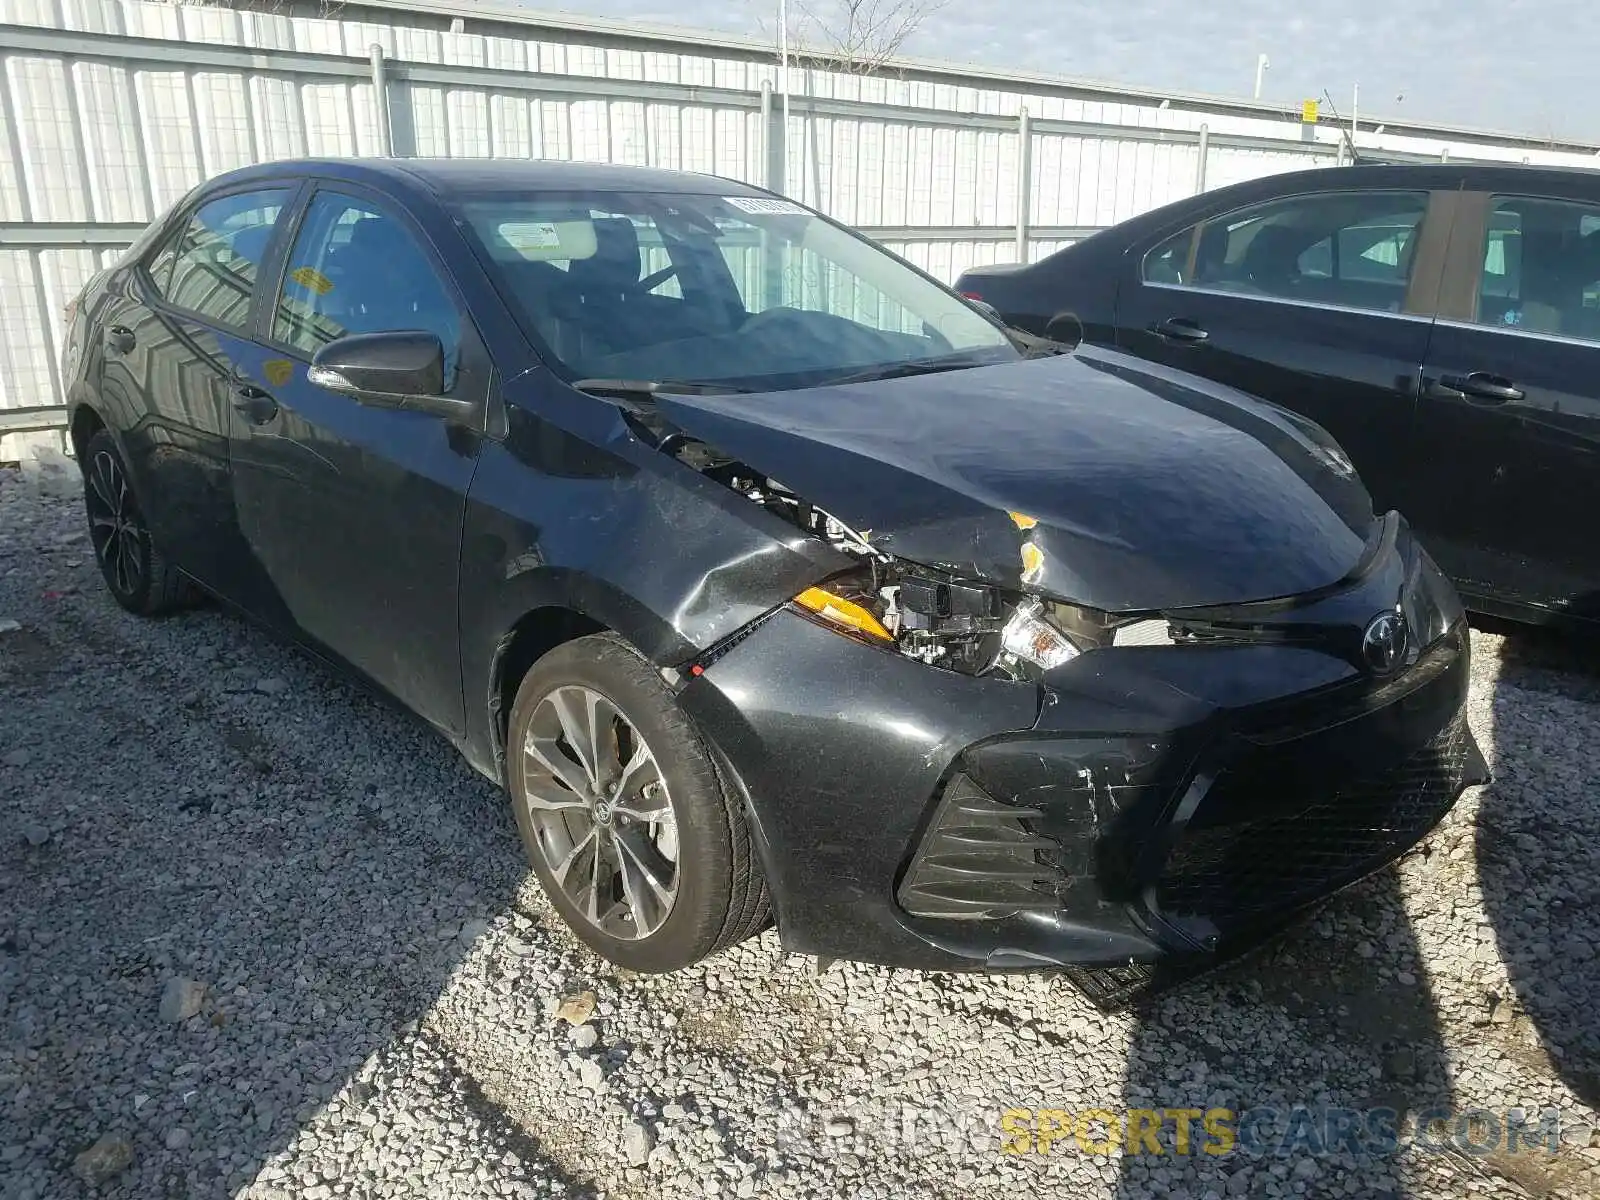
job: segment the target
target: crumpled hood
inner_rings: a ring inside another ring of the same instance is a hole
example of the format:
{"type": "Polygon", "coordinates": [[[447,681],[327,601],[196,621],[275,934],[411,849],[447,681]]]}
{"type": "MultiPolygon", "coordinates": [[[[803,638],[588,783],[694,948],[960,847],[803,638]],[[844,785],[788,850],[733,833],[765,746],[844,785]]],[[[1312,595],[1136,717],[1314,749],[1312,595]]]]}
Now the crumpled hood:
{"type": "Polygon", "coordinates": [[[747,395],[657,395],[659,412],[686,433],[758,470],[862,533],[879,549],[903,558],[1109,611],[1152,610],[1226,604],[1288,596],[1337,583],[1359,563],[1373,520],[1370,499],[1338,447],[1315,426],[1278,408],[1193,377],[1099,349],[1073,355],[865,383],[747,395]]]}

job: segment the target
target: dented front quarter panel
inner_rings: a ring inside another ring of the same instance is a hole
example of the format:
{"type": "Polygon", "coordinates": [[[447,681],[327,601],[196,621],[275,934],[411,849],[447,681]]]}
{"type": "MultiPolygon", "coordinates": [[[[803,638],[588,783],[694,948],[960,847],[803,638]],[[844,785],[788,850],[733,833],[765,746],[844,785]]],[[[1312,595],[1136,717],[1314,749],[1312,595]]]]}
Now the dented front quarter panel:
{"type": "MultiPolygon", "coordinates": [[[[469,496],[463,537],[461,603],[463,674],[469,698],[490,689],[505,635],[526,615],[543,607],[572,609],[621,634],[657,665],[676,664],[742,628],[810,585],[849,566],[852,560],[647,444],[634,433],[612,402],[571,391],[540,369],[509,381],[505,387],[507,426],[503,440],[485,442],[469,496]]],[[[490,706],[468,703],[477,725],[468,732],[473,758],[490,770],[495,742],[490,706]]]]}

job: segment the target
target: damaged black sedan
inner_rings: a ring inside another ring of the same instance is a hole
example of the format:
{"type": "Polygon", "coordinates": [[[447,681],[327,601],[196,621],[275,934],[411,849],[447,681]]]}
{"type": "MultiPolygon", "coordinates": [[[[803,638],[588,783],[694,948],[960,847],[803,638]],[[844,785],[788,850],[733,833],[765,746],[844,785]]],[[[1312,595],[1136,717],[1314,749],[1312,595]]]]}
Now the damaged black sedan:
{"type": "Polygon", "coordinates": [[[1484,767],[1463,718],[1469,650],[1460,603],[1398,514],[1377,515],[1340,448],[1309,421],[1227,389],[1117,354],[1022,342],[951,292],[859,236],[785,199],[712,177],[565,163],[283,162],[236,172],[195,191],[74,303],[65,371],[92,538],[109,589],[129,610],[152,615],[213,594],[389,694],[449,737],[476,768],[507,787],[534,871],[575,933],[609,960],[646,972],[681,968],[775,922],[787,948],[917,968],[1066,968],[1103,1003],[1244,949],[1420,840],[1484,767]]]}

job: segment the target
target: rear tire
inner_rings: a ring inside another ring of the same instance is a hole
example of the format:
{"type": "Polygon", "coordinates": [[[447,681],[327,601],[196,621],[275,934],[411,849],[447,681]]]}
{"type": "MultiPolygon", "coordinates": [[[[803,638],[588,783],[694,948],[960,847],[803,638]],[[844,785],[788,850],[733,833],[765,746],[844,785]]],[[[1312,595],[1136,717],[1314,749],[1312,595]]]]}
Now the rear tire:
{"type": "Polygon", "coordinates": [[[138,615],[154,617],[190,606],[197,596],[191,584],[155,546],[121,456],[111,435],[102,428],[91,436],[84,447],[80,465],[84,477],[86,509],[90,536],[99,569],[114,599],[123,608],[138,615]]]}
{"type": "Polygon", "coordinates": [[[682,969],[761,930],[769,920],[769,897],[739,799],[723,787],[706,746],[652,666],[620,637],[609,633],[578,638],[556,648],[535,663],[518,689],[507,729],[507,776],[513,807],[530,863],[553,906],[582,941],[607,960],[635,971],[654,973],[682,969]]]}

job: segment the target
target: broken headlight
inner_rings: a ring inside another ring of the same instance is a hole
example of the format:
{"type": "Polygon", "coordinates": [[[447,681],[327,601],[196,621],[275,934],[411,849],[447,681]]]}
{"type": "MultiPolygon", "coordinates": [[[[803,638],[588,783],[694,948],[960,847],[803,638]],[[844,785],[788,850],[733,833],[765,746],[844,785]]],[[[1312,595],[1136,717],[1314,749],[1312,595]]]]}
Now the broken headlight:
{"type": "Polygon", "coordinates": [[[1116,633],[1128,622],[1104,613],[997,588],[987,584],[942,576],[926,568],[892,559],[876,559],[857,572],[808,589],[795,598],[795,606],[834,629],[934,666],[972,675],[1034,680],[1091,649],[1120,644],[1116,633]]]}

